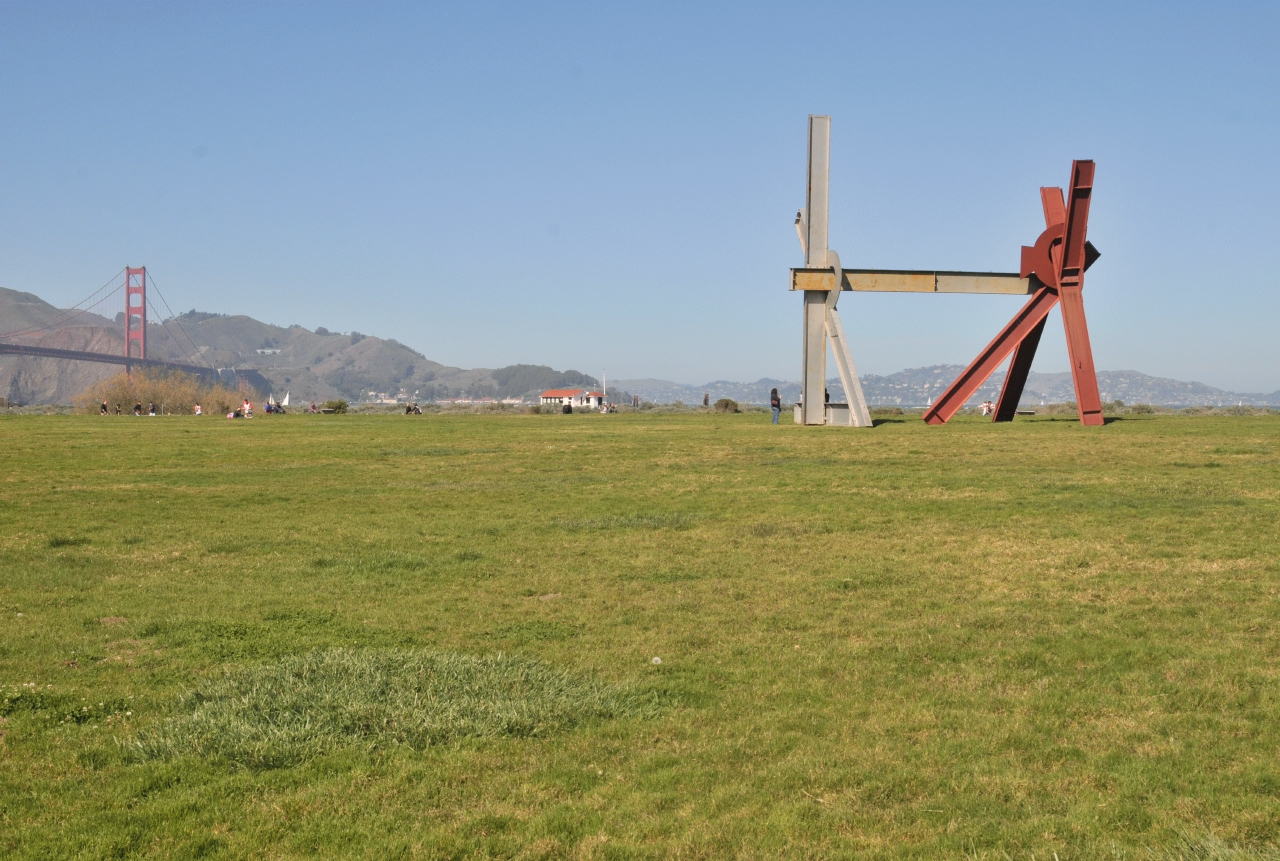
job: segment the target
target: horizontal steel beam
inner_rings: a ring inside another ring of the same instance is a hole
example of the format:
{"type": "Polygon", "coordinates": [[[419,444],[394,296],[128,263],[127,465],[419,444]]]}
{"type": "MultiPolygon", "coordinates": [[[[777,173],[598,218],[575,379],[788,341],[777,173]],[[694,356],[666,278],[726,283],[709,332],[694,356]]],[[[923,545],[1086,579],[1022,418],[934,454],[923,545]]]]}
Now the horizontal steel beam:
{"type": "MultiPolygon", "coordinates": [[[[1022,278],[1016,273],[895,270],[845,269],[842,287],[845,291],[1026,295],[1033,294],[1041,285],[1034,277],[1022,278]]],[[[832,269],[812,269],[800,268],[791,270],[791,291],[813,290],[830,292],[835,287],[835,275],[832,269]]]]}

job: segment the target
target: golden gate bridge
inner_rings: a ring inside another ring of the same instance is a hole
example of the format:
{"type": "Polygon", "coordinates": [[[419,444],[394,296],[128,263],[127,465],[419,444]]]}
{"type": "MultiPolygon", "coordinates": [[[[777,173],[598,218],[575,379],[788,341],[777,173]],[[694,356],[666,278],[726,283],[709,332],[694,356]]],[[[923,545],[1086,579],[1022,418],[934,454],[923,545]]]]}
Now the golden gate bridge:
{"type": "Polygon", "coordinates": [[[125,266],[100,288],[70,308],[61,310],[50,318],[15,330],[0,333],[0,354],[123,365],[128,373],[135,367],[178,372],[219,379],[228,372],[238,378],[257,375],[253,368],[220,369],[208,362],[200,363],[201,351],[172,310],[150,277],[147,268],[125,266]],[[124,350],[119,353],[98,352],[51,347],[21,342],[35,340],[64,327],[79,325],[98,325],[94,321],[110,314],[110,307],[122,290],[124,350]],[[148,308],[152,312],[176,349],[186,358],[187,362],[150,358],[147,354],[148,308]],[[149,288],[169,313],[167,320],[148,296],[149,288]]]}

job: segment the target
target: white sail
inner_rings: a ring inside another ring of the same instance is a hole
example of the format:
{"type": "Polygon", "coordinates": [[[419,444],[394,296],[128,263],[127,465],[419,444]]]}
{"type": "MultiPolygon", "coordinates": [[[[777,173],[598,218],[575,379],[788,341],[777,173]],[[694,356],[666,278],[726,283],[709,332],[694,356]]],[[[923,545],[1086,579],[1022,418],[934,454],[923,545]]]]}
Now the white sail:
{"type": "Polygon", "coordinates": [[[284,399],[280,403],[281,406],[289,406],[289,392],[286,392],[284,399]]]}
{"type": "Polygon", "coordinates": [[[275,402],[271,394],[268,394],[267,404],[274,406],[275,402]]]}

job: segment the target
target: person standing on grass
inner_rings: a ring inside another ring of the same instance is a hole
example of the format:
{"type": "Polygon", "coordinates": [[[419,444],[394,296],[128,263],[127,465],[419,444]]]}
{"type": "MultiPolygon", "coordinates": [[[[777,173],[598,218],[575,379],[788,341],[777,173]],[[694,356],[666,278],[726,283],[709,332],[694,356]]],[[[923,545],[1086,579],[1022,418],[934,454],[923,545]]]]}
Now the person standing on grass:
{"type": "Polygon", "coordinates": [[[202,416],[202,408],[200,404],[196,403],[193,410],[194,415],[198,416],[202,416]]]}
{"type": "Polygon", "coordinates": [[[781,403],[777,387],[771,390],[770,403],[772,414],[772,424],[778,424],[780,415],[781,403]]]}
{"type": "Polygon", "coordinates": [[[142,406],[140,400],[135,403],[134,412],[135,416],[140,417],[142,414],[142,406]]]}
{"type": "Polygon", "coordinates": [[[107,402],[104,400],[101,405],[100,410],[100,415],[107,416],[109,413],[107,402]]]}
{"type": "Polygon", "coordinates": [[[149,410],[148,415],[152,417],[156,416],[156,407],[154,402],[149,402],[149,410]]]}
{"type": "Polygon", "coordinates": [[[122,416],[122,411],[121,406],[118,402],[115,406],[115,412],[116,416],[122,416]]]}

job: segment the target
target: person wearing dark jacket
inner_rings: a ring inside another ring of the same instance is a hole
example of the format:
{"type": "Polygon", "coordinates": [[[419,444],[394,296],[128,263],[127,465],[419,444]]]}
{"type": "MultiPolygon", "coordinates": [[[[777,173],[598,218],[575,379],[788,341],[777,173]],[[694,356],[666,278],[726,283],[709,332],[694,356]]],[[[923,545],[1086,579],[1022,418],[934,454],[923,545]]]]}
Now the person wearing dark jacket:
{"type": "Polygon", "coordinates": [[[771,398],[770,402],[772,413],[772,423],[776,425],[779,421],[781,406],[780,397],[777,388],[771,389],[771,398]]]}

